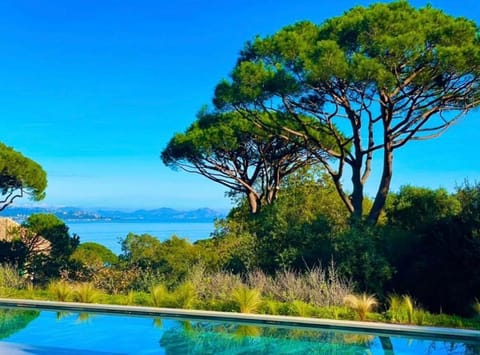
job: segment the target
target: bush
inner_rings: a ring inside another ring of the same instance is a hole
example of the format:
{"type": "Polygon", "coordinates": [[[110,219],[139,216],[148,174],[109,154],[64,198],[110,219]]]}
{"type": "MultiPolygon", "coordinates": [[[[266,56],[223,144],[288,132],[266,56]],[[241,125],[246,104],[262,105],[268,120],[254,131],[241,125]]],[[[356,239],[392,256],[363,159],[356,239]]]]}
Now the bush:
{"type": "Polygon", "coordinates": [[[16,289],[24,289],[28,286],[29,282],[27,279],[21,276],[17,268],[12,266],[8,264],[2,264],[0,267],[0,289],[7,289],[11,288],[16,289]]]}
{"type": "Polygon", "coordinates": [[[83,282],[75,284],[74,290],[73,297],[75,301],[86,303],[94,303],[98,300],[102,293],[95,287],[93,283],[87,282],[83,282]]]}
{"type": "Polygon", "coordinates": [[[273,277],[268,276],[259,270],[246,275],[247,283],[250,287],[258,288],[265,296],[281,302],[286,302],[301,301],[318,307],[323,306],[342,305],[345,296],[353,292],[353,287],[352,283],[340,277],[335,267],[332,263],[326,271],[320,267],[315,267],[303,273],[296,272],[291,270],[286,270],[279,272],[273,277]]]}
{"type": "Polygon", "coordinates": [[[241,313],[257,313],[262,301],[261,293],[256,289],[250,289],[244,286],[242,286],[232,291],[232,296],[238,307],[241,313]]]}
{"type": "Polygon", "coordinates": [[[345,277],[354,280],[359,289],[366,290],[382,296],[384,291],[386,282],[390,279],[393,273],[392,267],[386,258],[381,247],[384,243],[384,234],[382,229],[378,227],[360,226],[354,226],[342,233],[334,240],[335,252],[333,256],[337,264],[338,272],[345,277]]]}
{"type": "Polygon", "coordinates": [[[195,300],[195,291],[192,282],[185,282],[176,288],[169,297],[170,301],[170,305],[175,308],[179,308],[188,309],[192,308],[195,300]]]}
{"type": "Polygon", "coordinates": [[[69,300],[73,293],[73,289],[72,285],[67,282],[63,280],[59,280],[55,281],[51,281],[48,286],[48,291],[51,296],[54,300],[61,301],[67,301],[69,300]]]}
{"type": "Polygon", "coordinates": [[[165,285],[161,284],[154,286],[152,286],[150,291],[151,301],[151,305],[155,307],[163,307],[168,306],[169,298],[169,293],[165,285]]]}
{"type": "Polygon", "coordinates": [[[219,300],[223,301],[231,298],[231,295],[234,289],[242,286],[242,281],[239,275],[236,275],[230,272],[223,271],[208,273],[202,265],[197,264],[192,270],[187,280],[190,282],[195,292],[196,299],[201,302],[209,302],[219,300]]]}
{"type": "Polygon", "coordinates": [[[344,300],[346,306],[350,308],[355,311],[358,317],[362,321],[366,319],[367,313],[372,311],[374,307],[378,305],[377,299],[372,295],[368,295],[364,293],[360,295],[351,294],[346,296],[344,300]]]}

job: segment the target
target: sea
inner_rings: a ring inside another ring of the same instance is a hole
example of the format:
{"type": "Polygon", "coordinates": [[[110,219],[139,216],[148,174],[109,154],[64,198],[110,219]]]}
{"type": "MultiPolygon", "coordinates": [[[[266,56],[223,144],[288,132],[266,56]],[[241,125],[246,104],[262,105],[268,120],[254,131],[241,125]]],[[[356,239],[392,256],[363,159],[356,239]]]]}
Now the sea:
{"type": "Polygon", "coordinates": [[[157,238],[161,241],[167,240],[174,235],[178,237],[186,239],[193,243],[198,240],[209,238],[214,230],[214,222],[198,223],[190,222],[176,223],[165,223],[149,222],[145,221],[139,222],[87,221],[70,221],[66,223],[69,228],[70,235],[75,234],[80,237],[80,242],[95,242],[105,246],[118,255],[121,253],[121,241],[130,233],[139,234],[148,234],[157,238]]]}

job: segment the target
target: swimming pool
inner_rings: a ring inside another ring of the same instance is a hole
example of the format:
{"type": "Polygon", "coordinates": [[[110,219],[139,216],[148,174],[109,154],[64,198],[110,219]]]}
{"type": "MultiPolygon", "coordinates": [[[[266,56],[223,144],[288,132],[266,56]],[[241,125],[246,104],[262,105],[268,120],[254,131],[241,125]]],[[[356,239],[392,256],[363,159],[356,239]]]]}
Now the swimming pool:
{"type": "Polygon", "coordinates": [[[0,354],[85,354],[89,355],[112,354],[386,354],[475,354],[480,352],[479,332],[438,329],[432,333],[420,327],[399,327],[400,331],[380,328],[378,324],[366,324],[355,322],[342,322],[313,320],[309,324],[308,319],[264,316],[253,316],[207,312],[157,309],[146,307],[126,307],[12,300],[0,300],[0,354]]]}

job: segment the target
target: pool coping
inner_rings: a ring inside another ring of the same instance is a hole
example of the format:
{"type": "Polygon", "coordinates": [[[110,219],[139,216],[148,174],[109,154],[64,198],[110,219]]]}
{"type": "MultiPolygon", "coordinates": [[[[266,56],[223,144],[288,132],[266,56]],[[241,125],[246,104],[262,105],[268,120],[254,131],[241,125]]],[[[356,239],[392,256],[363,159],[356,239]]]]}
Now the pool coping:
{"type": "Polygon", "coordinates": [[[0,307],[10,307],[31,309],[83,312],[122,315],[177,318],[186,318],[199,320],[222,321],[231,321],[243,323],[265,325],[278,325],[292,327],[312,328],[353,332],[368,332],[379,336],[386,335],[411,336],[421,338],[451,340],[460,340],[469,342],[480,343],[480,331],[475,330],[440,327],[433,327],[374,322],[340,320],[259,314],[183,309],[162,308],[142,306],[131,306],[89,303],[67,302],[21,299],[12,299],[0,298],[0,307]]]}

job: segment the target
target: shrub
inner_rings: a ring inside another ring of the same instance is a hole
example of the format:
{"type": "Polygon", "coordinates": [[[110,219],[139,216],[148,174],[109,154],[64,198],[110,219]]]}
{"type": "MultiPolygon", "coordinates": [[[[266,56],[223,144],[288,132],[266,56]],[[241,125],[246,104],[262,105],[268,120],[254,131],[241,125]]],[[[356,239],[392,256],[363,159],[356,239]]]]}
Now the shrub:
{"type": "Polygon", "coordinates": [[[364,293],[360,295],[351,294],[346,296],[344,299],[345,304],[354,311],[355,311],[361,321],[365,320],[367,313],[373,310],[373,309],[378,303],[374,295],[368,295],[364,293]]]}
{"type": "Polygon", "coordinates": [[[253,276],[246,277],[250,287],[256,287],[260,285],[259,289],[263,290],[265,295],[281,302],[286,302],[301,301],[318,307],[333,306],[339,306],[343,304],[343,300],[345,296],[353,292],[353,286],[351,282],[340,277],[333,263],[332,263],[327,270],[317,267],[310,269],[304,273],[300,273],[290,270],[285,270],[276,274],[273,278],[266,276],[257,270],[253,276]]]}
{"type": "Polygon", "coordinates": [[[387,313],[391,321],[396,322],[401,322],[402,320],[403,302],[402,298],[398,295],[394,294],[388,296],[389,309],[388,309],[387,313]]]}
{"type": "Polygon", "coordinates": [[[261,293],[256,289],[250,289],[244,286],[243,286],[233,290],[232,295],[238,306],[241,313],[256,313],[261,305],[262,301],[261,293]]]}
{"type": "Polygon", "coordinates": [[[263,302],[259,308],[259,313],[266,314],[274,315],[278,315],[279,314],[279,310],[281,303],[277,301],[271,300],[267,300],[263,302]]]}
{"type": "Polygon", "coordinates": [[[405,309],[408,323],[410,324],[413,322],[413,318],[415,310],[414,303],[413,299],[408,295],[404,295],[403,298],[403,305],[405,309]]]}
{"type": "Polygon", "coordinates": [[[167,305],[168,305],[169,297],[169,293],[165,285],[163,284],[158,284],[160,285],[152,286],[150,291],[151,301],[152,306],[157,307],[163,307],[167,305]]]}
{"type": "Polygon", "coordinates": [[[295,315],[303,317],[307,317],[311,316],[313,311],[313,307],[310,305],[304,302],[297,300],[296,300],[291,303],[295,312],[295,315]]]}
{"type": "Polygon", "coordinates": [[[427,312],[421,309],[419,309],[415,311],[414,316],[414,323],[419,326],[424,325],[426,319],[427,313],[427,312]]]}
{"type": "Polygon", "coordinates": [[[51,296],[54,300],[61,301],[66,301],[70,298],[73,293],[73,289],[71,284],[70,284],[64,280],[59,280],[55,281],[51,281],[48,285],[48,291],[51,296]]]}
{"type": "Polygon", "coordinates": [[[176,308],[180,308],[187,309],[192,308],[195,298],[195,291],[193,286],[191,282],[185,282],[176,288],[173,293],[169,297],[171,306],[176,308]]]}
{"type": "Polygon", "coordinates": [[[208,302],[221,300],[224,301],[231,298],[233,290],[242,286],[243,285],[240,276],[234,274],[226,271],[222,271],[211,273],[207,273],[202,265],[197,265],[193,270],[188,280],[194,289],[196,298],[201,302],[208,302]]]}
{"type": "Polygon", "coordinates": [[[88,303],[93,303],[97,301],[101,294],[99,290],[95,287],[93,283],[89,282],[81,282],[83,283],[78,283],[74,288],[74,294],[73,292],[74,300],[75,300],[79,302],[88,303]]]}
{"type": "Polygon", "coordinates": [[[21,276],[17,268],[8,264],[0,265],[0,288],[25,289],[29,283],[27,279],[21,276]]]}

